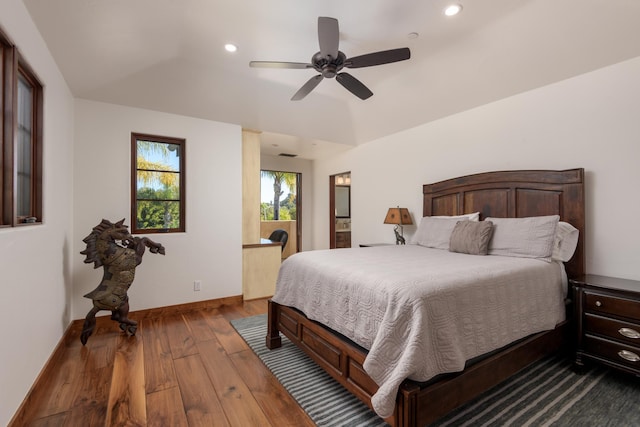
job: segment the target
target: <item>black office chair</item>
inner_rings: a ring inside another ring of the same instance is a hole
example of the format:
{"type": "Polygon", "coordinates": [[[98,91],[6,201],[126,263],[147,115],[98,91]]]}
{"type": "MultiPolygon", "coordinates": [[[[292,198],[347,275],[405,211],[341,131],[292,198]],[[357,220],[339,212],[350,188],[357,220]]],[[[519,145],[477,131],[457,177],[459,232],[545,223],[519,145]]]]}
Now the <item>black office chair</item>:
{"type": "Polygon", "coordinates": [[[268,238],[269,240],[273,241],[277,241],[282,243],[281,251],[283,252],[285,247],[288,240],[288,232],[282,229],[275,229],[268,238]]]}

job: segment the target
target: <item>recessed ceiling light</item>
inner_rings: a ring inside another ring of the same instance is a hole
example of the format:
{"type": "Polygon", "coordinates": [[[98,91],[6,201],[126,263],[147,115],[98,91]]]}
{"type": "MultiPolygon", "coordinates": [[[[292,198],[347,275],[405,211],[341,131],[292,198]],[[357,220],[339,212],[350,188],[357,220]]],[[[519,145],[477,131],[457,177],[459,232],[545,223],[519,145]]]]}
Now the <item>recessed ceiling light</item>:
{"type": "Polygon", "coordinates": [[[225,44],[225,50],[229,52],[236,52],[237,50],[237,46],[233,44],[225,44]]]}
{"type": "Polygon", "coordinates": [[[409,33],[407,37],[410,39],[415,39],[419,37],[419,34],[416,32],[413,32],[409,33]]]}
{"type": "Polygon", "coordinates": [[[446,7],[444,11],[445,15],[449,16],[453,16],[458,14],[462,9],[462,6],[459,4],[453,4],[447,7],[446,7]]]}

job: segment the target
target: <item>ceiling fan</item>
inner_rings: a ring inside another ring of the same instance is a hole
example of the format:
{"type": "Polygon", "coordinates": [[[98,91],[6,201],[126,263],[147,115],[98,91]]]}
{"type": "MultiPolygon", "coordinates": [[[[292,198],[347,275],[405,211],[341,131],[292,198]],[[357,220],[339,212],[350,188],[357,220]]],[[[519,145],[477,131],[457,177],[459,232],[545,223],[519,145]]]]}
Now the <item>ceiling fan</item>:
{"type": "Polygon", "coordinates": [[[312,68],[321,73],[309,79],[290,99],[295,101],[303,99],[307,95],[325,78],[334,78],[344,87],[358,97],[364,100],[374,95],[364,84],[347,72],[339,72],[344,68],[359,68],[380,65],[410,59],[410,51],[408,47],[375,52],[350,58],[338,49],[339,45],[339,28],[337,19],[328,17],[318,17],[318,35],[320,51],[313,55],[310,63],[266,61],[251,61],[249,65],[253,67],[296,69],[305,69],[312,68]]]}

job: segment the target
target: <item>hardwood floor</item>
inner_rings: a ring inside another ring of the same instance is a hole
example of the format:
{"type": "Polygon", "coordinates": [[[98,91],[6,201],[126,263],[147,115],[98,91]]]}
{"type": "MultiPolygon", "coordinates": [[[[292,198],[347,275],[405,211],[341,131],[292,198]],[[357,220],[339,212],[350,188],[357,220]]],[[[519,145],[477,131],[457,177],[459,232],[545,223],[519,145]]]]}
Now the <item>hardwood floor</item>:
{"type": "Polygon", "coordinates": [[[230,324],[231,319],[266,313],[268,303],[263,299],[181,313],[175,313],[139,318],[133,312],[131,317],[140,322],[136,336],[128,337],[119,331],[118,325],[107,317],[100,317],[95,331],[84,347],[79,341],[81,322],[74,322],[9,426],[177,426],[314,426],[312,421],[267,369],[230,324]]]}

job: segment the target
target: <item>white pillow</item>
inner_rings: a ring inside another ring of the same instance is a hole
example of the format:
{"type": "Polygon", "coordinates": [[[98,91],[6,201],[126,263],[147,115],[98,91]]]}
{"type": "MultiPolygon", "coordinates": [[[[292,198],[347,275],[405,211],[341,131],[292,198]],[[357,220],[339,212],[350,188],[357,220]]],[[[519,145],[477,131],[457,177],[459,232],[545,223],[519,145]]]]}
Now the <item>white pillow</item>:
{"type": "Polygon", "coordinates": [[[557,226],[556,231],[552,253],[552,259],[565,262],[569,261],[575,252],[577,246],[579,235],[579,230],[568,223],[560,221],[557,226]]]}
{"type": "Polygon", "coordinates": [[[469,220],[467,218],[455,217],[423,217],[421,220],[416,232],[409,243],[432,248],[448,250],[451,234],[457,222],[469,220]]]}
{"type": "Polygon", "coordinates": [[[559,219],[559,215],[553,215],[549,216],[544,216],[520,218],[486,218],[487,221],[493,222],[494,226],[493,236],[489,244],[488,255],[497,255],[517,257],[537,258],[550,262],[551,259],[556,230],[559,219]]]}

